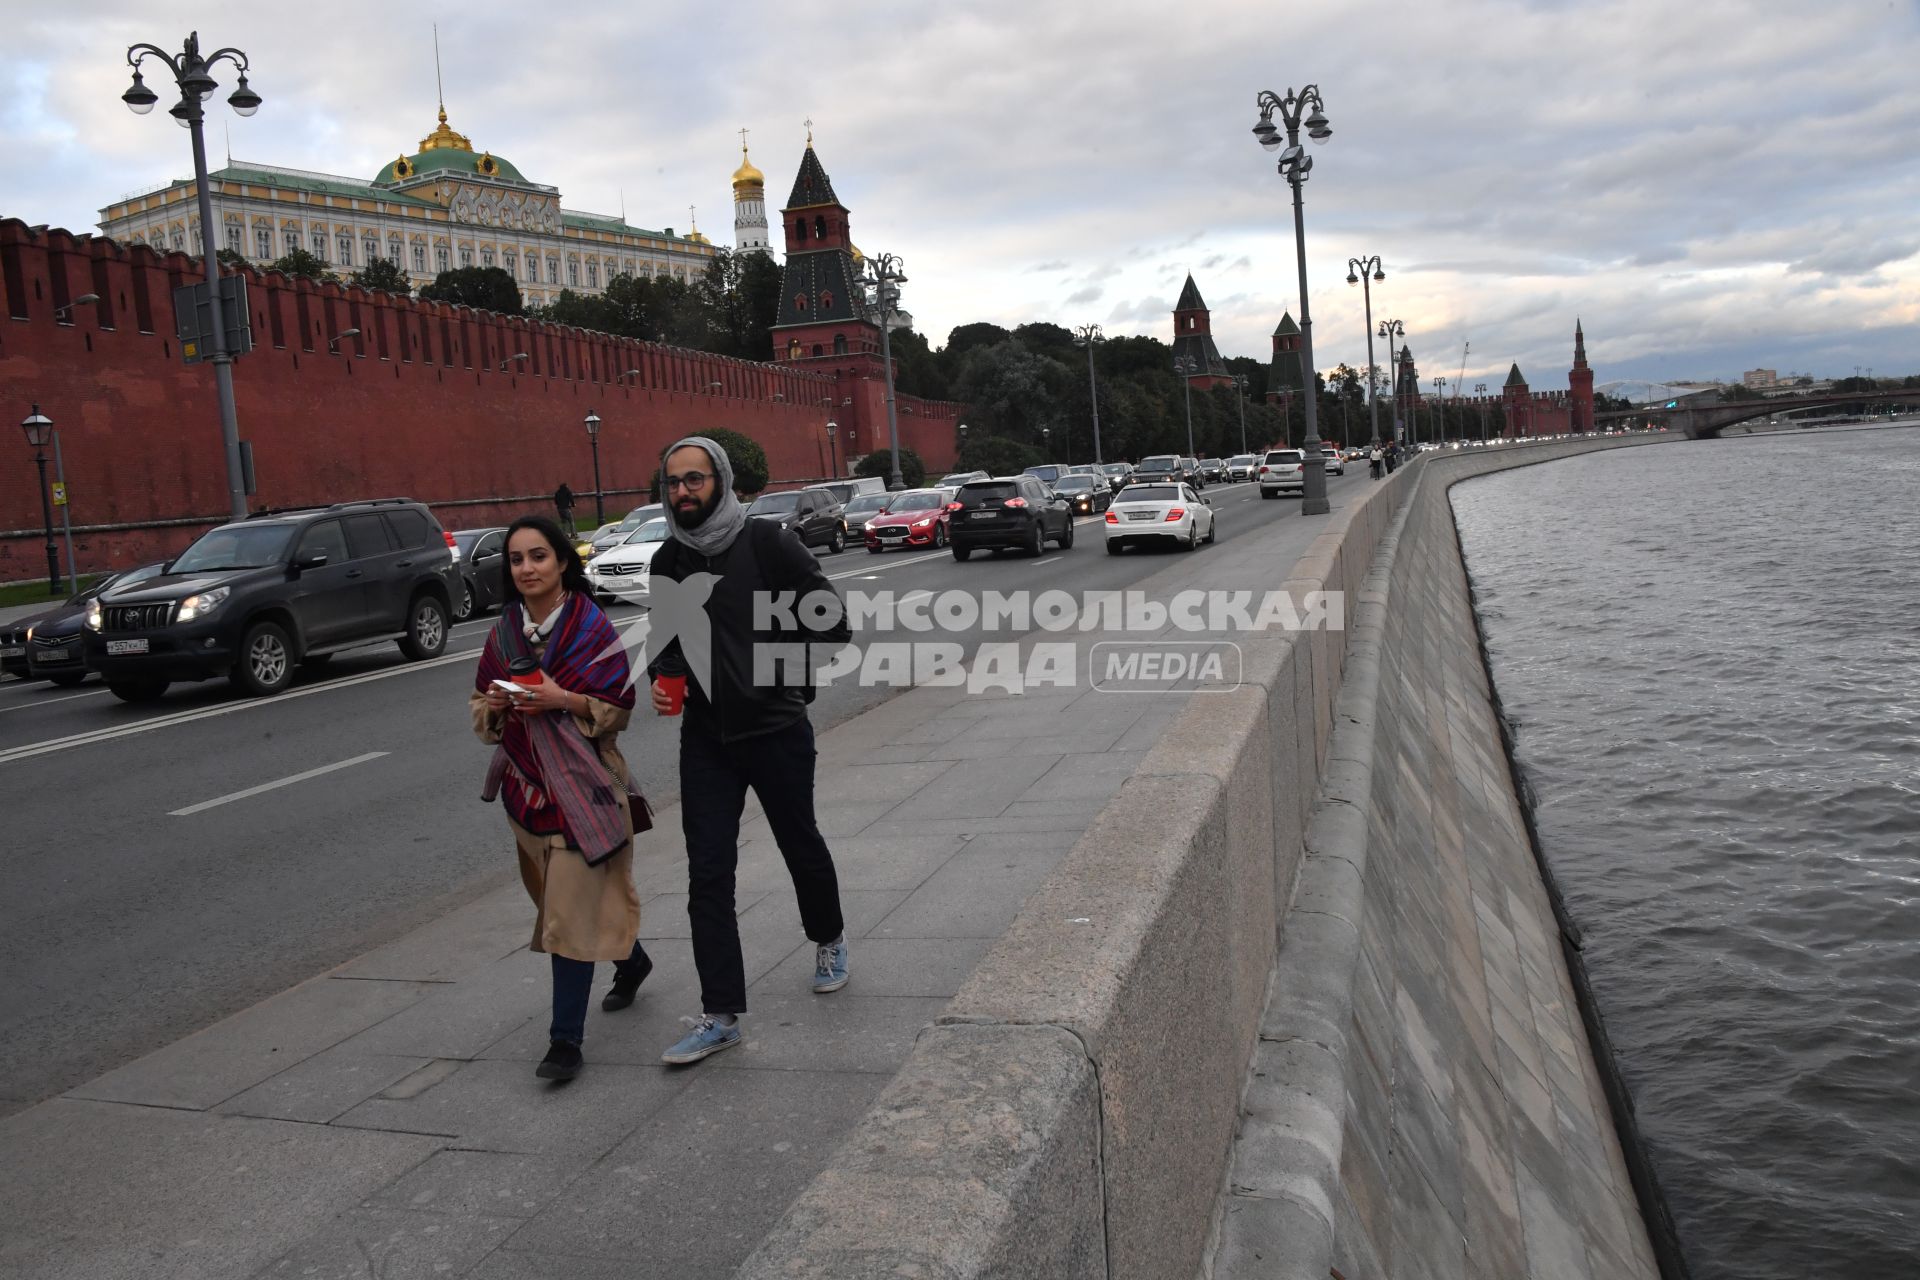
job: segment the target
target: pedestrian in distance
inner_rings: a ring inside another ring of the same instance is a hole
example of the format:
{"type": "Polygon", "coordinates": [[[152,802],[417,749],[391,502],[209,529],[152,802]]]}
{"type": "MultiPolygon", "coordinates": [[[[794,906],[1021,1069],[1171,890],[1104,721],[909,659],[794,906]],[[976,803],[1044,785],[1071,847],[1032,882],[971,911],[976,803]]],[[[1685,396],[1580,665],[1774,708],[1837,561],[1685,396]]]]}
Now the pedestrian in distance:
{"type": "Polygon", "coordinates": [[[1371,477],[1376,480],[1382,478],[1384,471],[1384,456],[1383,451],[1379,444],[1375,443],[1371,448],[1368,455],[1371,477]]]}
{"type": "Polygon", "coordinates": [[[569,486],[563,481],[552,496],[558,517],[558,522],[569,537],[577,537],[577,531],[573,516],[575,497],[569,486]]]}
{"type": "Polygon", "coordinates": [[[1396,468],[1398,461],[1399,450],[1397,442],[1389,440],[1384,451],[1384,465],[1387,473],[1391,474],[1396,468]]]}
{"type": "Polygon", "coordinates": [[[632,834],[651,823],[617,743],[636,703],[626,656],[614,626],[594,602],[577,550],[558,527],[542,516],[515,520],[506,534],[502,609],[479,660],[470,706],[475,734],[495,748],[481,798],[502,801],[516,846],[521,879],[537,911],[530,949],[551,955],[552,1005],[549,1051],[535,1074],[546,1080],[570,1080],[581,1070],[585,1023],[596,961],[614,962],[615,979],[601,1007],[610,1012],[628,1007],[653,964],[638,940],[640,908],[632,874],[632,834]]]}
{"type": "Polygon", "coordinates": [[[747,1008],[743,959],[735,911],[739,827],[748,788],[757,796],[794,886],[802,929],[816,949],[812,991],[823,996],[847,985],[849,956],[835,866],[815,818],[815,737],[808,715],[814,654],[825,658],[852,635],[843,610],[810,629],[805,608],[794,607],[785,619],[755,603],[839,599],[819,564],[797,535],[773,522],[748,518],[733,491],[734,473],[726,451],[711,439],[690,436],[664,453],[661,486],[671,537],[651,562],[654,589],[702,575],[711,640],[704,673],[692,663],[680,637],[665,642],[651,666],[653,708],[661,715],[684,715],[680,737],[681,814],[688,861],[690,938],[701,988],[702,1014],[662,1056],[667,1064],[688,1065],[741,1042],[740,1016],[747,1008]],[[755,653],[790,651],[798,645],[806,659],[803,672],[781,665],[756,673],[755,653]]]}

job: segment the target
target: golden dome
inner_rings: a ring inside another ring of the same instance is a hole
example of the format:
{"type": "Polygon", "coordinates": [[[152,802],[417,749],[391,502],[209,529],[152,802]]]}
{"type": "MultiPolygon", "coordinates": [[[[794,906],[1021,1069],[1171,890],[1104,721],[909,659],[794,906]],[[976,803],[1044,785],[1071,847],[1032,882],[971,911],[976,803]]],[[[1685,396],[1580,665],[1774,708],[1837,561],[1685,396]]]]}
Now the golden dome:
{"type": "Polygon", "coordinates": [[[472,148],[469,138],[450,129],[447,115],[442,104],[438,114],[438,128],[420,142],[420,151],[424,152],[441,149],[451,149],[471,152],[472,148]]]}
{"type": "Polygon", "coordinates": [[[744,142],[742,148],[743,163],[732,175],[732,184],[737,196],[746,188],[764,188],[764,174],[751,164],[744,142]]]}
{"type": "Polygon", "coordinates": [[[866,260],[865,256],[858,247],[850,242],[849,249],[851,257],[856,267],[864,266],[866,260]]]}

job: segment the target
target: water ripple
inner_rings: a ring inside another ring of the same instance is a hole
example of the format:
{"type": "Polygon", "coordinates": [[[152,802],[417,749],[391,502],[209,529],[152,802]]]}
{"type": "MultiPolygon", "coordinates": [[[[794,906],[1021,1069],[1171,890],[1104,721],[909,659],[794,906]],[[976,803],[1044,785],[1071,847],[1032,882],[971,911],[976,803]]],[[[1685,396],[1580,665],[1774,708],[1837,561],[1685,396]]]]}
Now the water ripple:
{"type": "Polygon", "coordinates": [[[1585,933],[1593,982],[1697,1278],[1705,1280],[1920,1276],[1920,680],[1920,523],[1911,489],[1920,465],[1920,431],[1877,430],[1670,444],[1507,472],[1455,487],[1452,493],[1491,663],[1537,805],[1542,842],[1585,933]]]}

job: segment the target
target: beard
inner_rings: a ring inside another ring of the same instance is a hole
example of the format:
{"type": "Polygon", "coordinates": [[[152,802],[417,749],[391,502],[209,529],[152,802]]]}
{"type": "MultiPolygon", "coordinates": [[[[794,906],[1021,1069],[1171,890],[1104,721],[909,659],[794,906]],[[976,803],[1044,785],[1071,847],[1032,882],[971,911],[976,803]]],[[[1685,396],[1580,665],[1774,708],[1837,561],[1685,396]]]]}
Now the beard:
{"type": "Polygon", "coordinates": [[[675,504],[674,511],[675,519],[682,528],[691,529],[697,528],[707,520],[718,507],[721,496],[717,483],[713,491],[705,500],[694,500],[684,496],[675,504]]]}

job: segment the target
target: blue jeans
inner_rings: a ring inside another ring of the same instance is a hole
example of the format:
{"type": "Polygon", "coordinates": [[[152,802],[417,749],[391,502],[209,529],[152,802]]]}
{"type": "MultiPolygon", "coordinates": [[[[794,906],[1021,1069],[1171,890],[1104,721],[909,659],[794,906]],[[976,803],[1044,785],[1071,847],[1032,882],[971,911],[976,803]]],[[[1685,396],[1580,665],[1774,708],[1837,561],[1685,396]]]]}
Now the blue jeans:
{"type": "MultiPolygon", "coordinates": [[[[554,954],[550,956],[553,988],[550,1040],[563,1041],[576,1046],[583,1044],[585,1023],[595,964],[554,954]]],[[[651,962],[637,938],[632,951],[626,960],[615,962],[615,972],[624,975],[651,970],[651,962]]]]}

